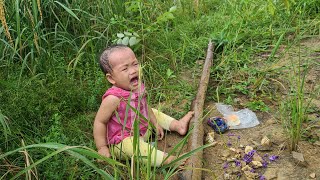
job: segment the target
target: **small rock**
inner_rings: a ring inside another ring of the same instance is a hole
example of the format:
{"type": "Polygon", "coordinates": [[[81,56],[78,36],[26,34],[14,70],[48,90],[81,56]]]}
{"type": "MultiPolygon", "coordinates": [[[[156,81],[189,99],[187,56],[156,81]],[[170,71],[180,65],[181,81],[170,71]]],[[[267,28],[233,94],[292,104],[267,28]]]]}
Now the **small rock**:
{"type": "Polygon", "coordinates": [[[245,149],[245,153],[247,154],[254,149],[252,148],[254,147],[248,146],[246,146],[245,149]]]}
{"type": "Polygon", "coordinates": [[[251,164],[253,168],[257,168],[262,167],[262,163],[258,161],[253,161],[249,164],[251,164]]]}
{"type": "Polygon", "coordinates": [[[253,169],[248,165],[245,166],[240,170],[245,171],[249,171],[253,169]]]}
{"type": "Polygon", "coordinates": [[[268,147],[272,146],[271,145],[271,142],[269,138],[266,136],[264,136],[261,141],[261,146],[268,147]]]}
{"type": "Polygon", "coordinates": [[[214,137],[214,132],[210,132],[209,134],[208,132],[206,139],[207,143],[214,143],[215,142],[214,137]]]}
{"type": "Polygon", "coordinates": [[[299,165],[303,166],[307,166],[307,162],[306,162],[302,153],[297,153],[299,152],[292,151],[292,155],[294,159],[299,165]]]}
{"type": "Polygon", "coordinates": [[[240,153],[238,155],[237,153],[234,157],[238,159],[240,159],[242,157],[240,153]]]}
{"type": "Polygon", "coordinates": [[[222,156],[226,158],[230,156],[231,155],[229,150],[227,150],[229,149],[225,150],[222,152],[222,156]]]}
{"type": "Polygon", "coordinates": [[[244,148],[244,145],[242,144],[239,145],[240,148],[244,148]]]}
{"type": "Polygon", "coordinates": [[[320,141],[317,141],[313,143],[313,145],[318,146],[320,146],[320,141]]]}
{"type": "Polygon", "coordinates": [[[299,161],[304,162],[305,161],[302,153],[297,153],[299,152],[292,151],[292,154],[293,158],[299,161]]]}
{"type": "Polygon", "coordinates": [[[309,176],[310,178],[315,179],[316,178],[316,174],[315,173],[311,173],[309,176]]]}
{"type": "Polygon", "coordinates": [[[260,176],[259,175],[258,173],[254,173],[249,171],[244,171],[244,173],[247,179],[256,179],[260,176]]]}
{"type": "Polygon", "coordinates": [[[237,159],[233,158],[227,158],[226,161],[229,162],[233,162],[237,159]]]}
{"type": "Polygon", "coordinates": [[[267,179],[265,180],[269,180],[277,178],[277,171],[279,171],[275,168],[268,168],[264,174],[262,175],[267,179]]]}
{"type": "Polygon", "coordinates": [[[253,156],[253,161],[263,162],[263,160],[261,156],[259,156],[256,152],[253,156]]]}

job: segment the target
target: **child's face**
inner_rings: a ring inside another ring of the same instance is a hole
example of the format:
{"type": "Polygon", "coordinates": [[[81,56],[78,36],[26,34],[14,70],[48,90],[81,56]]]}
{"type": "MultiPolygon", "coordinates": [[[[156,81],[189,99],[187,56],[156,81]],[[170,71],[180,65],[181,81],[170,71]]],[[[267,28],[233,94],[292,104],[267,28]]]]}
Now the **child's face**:
{"type": "Polygon", "coordinates": [[[138,89],[139,75],[139,64],[133,52],[130,48],[127,48],[123,49],[119,49],[111,53],[109,58],[109,62],[112,68],[112,73],[106,75],[109,82],[118,87],[123,89],[128,90],[134,91],[138,89]]]}

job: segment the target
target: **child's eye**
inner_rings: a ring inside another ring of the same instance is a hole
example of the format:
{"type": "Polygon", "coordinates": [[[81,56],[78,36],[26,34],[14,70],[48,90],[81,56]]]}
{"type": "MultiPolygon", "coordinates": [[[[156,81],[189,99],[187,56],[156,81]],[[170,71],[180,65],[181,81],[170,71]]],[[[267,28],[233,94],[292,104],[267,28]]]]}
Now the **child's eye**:
{"type": "Polygon", "coordinates": [[[128,68],[124,68],[122,71],[126,71],[128,68]]]}

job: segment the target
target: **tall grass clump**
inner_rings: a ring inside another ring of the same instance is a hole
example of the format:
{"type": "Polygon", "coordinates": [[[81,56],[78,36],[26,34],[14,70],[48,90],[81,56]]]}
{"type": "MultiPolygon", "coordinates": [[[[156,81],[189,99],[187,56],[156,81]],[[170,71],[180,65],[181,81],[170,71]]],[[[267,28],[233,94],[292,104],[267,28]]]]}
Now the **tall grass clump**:
{"type": "Polygon", "coordinates": [[[282,117],[281,117],[289,133],[290,139],[290,146],[292,151],[296,151],[298,148],[298,144],[301,138],[302,132],[302,125],[306,119],[306,115],[308,107],[308,103],[306,103],[306,97],[304,91],[305,79],[307,72],[308,68],[302,66],[299,57],[298,67],[293,67],[294,70],[292,76],[290,83],[290,90],[288,94],[287,100],[281,104],[282,117]]]}
{"type": "Polygon", "coordinates": [[[296,8],[295,11],[297,11],[295,21],[297,23],[296,32],[297,37],[292,44],[298,44],[298,57],[290,57],[289,74],[289,90],[287,93],[287,97],[285,101],[280,103],[281,118],[284,125],[288,132],[290,139],[290,147],[292,151],[296,151],[300,148],[298,145],[304,131],[302,127],[307,118],[307,111],[311,103],[312,98],[307,99],[309,95],[305,92],[306,78],[308,74],[310,68],[310,64],[309,60],[302,59],[301,50],[301,40],[306,34],[311,32],[311,36],[315,32],[311,30],[312,28],[305,26],[304,21],[305,16],[314,15],[314,12],[320,11],[319,10],[316,4],[320,2],[312,1],[300,2],[296,4],[296,8]]]}
{"type": "Polygon", "coordinates": [[[290,84],[289,90],[286,101],[281,103],[280,109],[282,115],[281,116],[282,121],[288,131],[290,139],[290,147],[292,151],[298,151],[298,144],[301,138],[302,130],[302,125],[306,118],[307,103],[305,103],[306,97],[304,90],[305,86],[305,80],[308,70],[308,66],[307,62],[303,62],[301,58],[301,49],[300,40],[301,38],[300,29],[297,30],[298,38],[297,37],[298,48],[298,57],[294,58],[290,58],[290,64],[289,68],[290,72],[289,84],[290,84]]]}

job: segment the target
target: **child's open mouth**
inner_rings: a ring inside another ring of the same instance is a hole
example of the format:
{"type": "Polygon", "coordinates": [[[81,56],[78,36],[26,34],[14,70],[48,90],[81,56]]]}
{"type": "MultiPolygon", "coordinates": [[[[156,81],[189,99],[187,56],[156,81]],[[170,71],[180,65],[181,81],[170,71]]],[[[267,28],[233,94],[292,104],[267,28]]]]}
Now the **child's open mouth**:
{"type": "Polygon", "coordinates": [[[138,76],[136,77],[131,78],[130,82],[133,86],[137,86],[138,84],[138,80],[139,80],[138,76]]]}

